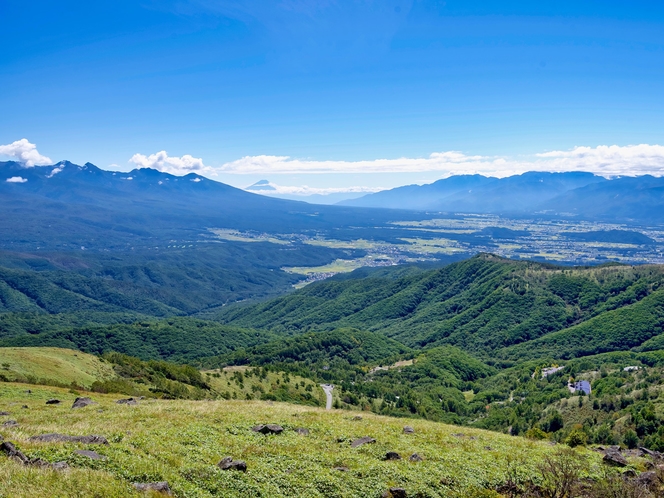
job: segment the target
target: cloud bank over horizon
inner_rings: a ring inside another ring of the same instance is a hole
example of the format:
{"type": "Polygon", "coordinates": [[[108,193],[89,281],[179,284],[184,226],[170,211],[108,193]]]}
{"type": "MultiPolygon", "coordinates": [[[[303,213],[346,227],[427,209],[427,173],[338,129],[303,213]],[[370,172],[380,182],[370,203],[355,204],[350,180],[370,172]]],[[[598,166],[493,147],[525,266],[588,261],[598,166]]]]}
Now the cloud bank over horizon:
{"type": "Polygon", "coordinates": [[[470,155],[457,151],[435,152],[424,158],[407,158],[352,161],[328,161],[306,160],[282,156],[247,156],[235,161],[229,162],[213,170],[230,174],[315,174],[338,173],[342,174],[365,173],[403,173],[440,172],[443,177],[464,174],[481,174],[487,176],[504,177],[531,171],[546,171],[557,172],[584,171],[607,177],[624,176],[635,176],[649,174],[656,176],[664,176],[664,146],[658,145],[641,144],[637,145],[619,146],[615,145],[591,147],[579,146],[567,151],[558,150],[545,152],[517,159],[506,157],[470,155]]]}

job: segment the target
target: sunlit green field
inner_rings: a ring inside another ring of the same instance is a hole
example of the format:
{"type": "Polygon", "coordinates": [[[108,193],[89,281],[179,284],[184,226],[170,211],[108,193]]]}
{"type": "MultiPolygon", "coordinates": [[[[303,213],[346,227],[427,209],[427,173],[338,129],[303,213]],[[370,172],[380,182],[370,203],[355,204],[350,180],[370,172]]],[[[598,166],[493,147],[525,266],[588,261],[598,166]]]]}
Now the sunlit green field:
{"type": "Polygon", "coordinates": [[[44,382],[53,381],[63,384],[75,383],[83,387],[89,387],[94,381],[114,377],[112,367],[95,356],[69,349],[46,347],[35,348],[3,347],[0,351],[0,374],[9,380],[21,379],[30,376],[37,381],[44,382]]]}
{"type": "MultiPolygon", "coordinates": [[[[28,457],[39,457],[50,462],[67,461],[72,469],[62,472],[26,467],[0,456],[0,496],[129,496],[133,495],[132,482],[168,481],[174,495],[182,497],[235,496],[252,497],[300,496],[309,497],[378,497],[390,486],[404,487],[411,496],[499,496],[491,490],[506,480],[508,461],[518,461],[523,476],[534,476],[541,457],[555,450],[549,444],[483,431],[417,420],[404,420],[360,413],[257,401],[187,401],[143,400],[136,406],[116,405],[117,395],[90,395],[98,404],[74,410],[69,407],[77,394],[64,389],[0,383],[0,410],[9,412],[20,426],[0,428],[4,440],[14,442],[28,457]],[[77,435],[97,434],[108,438],[110,445],[91,445],[29,442],[30,436],[53,432],[77,435]],[[246,461],[247,473],[220,470],[216,465],[225,455],[246,461]],[[261,423],[276,423],[286,428],[282,434],[266,436],[252,431],[252,426],[261,423]],[[91,449],[104,456],[104,460],[92,460],[74,453],[75,449],[91,449]],[[364,436],[372,436],[378,442],[352,448],[349,441],[364,436]],[[396,461],[384,460],[388,451],[398,452],[404,459],[396,461]],[[59,405],[46,405],[45,401],[53,396],[64,401],[59,405]],[[411,463],[408,457],[414,453],[421,455],[424,461],[411,463]],[[414,426],[415,434],[403,434],[404,424],[414,426]],[[298,435],[296,428],[308,428],[310,435],[298,435]]],[[[600,456],[581,449],[588,456],[590,473],[595,472],[600,456]]]]}

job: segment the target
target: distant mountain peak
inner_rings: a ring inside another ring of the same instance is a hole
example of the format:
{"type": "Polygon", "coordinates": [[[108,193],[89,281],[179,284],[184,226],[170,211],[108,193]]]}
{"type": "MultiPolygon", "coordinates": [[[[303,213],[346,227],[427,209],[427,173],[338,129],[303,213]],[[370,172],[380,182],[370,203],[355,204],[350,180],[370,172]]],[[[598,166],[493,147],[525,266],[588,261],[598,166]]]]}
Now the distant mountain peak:
{"type": "Polygon", "coordinates": [[[244,190],[251,191],[276,191],[277,189],[267,180],[259,180],[259,181],[248,187],[244,190]]]}

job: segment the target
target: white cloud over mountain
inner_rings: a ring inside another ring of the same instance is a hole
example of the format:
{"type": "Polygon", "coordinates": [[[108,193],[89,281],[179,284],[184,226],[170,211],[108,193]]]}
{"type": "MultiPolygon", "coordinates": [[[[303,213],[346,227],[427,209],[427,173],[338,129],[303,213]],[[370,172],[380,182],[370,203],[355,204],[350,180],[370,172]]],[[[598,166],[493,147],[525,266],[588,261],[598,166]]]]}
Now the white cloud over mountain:
{"type": "Polygon", "coordinates": [[[235,174],[314,174],[337,173],[397,173],[440,172],[442,176],[479,173],[490,176],[503,177],[530,171],[586,171],[605,176],[625,175],[630,176],[649,174],[660,176],[664,175],[664,146],[643,144],[639,145],[620,146],[576,147],[567,151],[550,151],[518,159],[507,157],[468,155],[458,151],[437,152],[423,158],[407,158],[352,161],[321,161],[293,158],[286,156],[247,156],[214,169],[219,172],[235,174]]]}
{"type": "Polygon", "coordinates": [[[0,155],[6,155],[14,158],[26,167],[32,167],[38,165],[48,165],[52,164],[51,159],[40,154],[37,149],[35,144],[29,142],[27,139],[24,138],[7,145],[0,145],[0,155]]]}
{"type": "Polygon", "coordinates": [[[212,170],[204,164],[202,158],[196,158],[190,155],[184,155],[180,157],[176,157],[168,156],[167,151],[161,151],[148,156],[136,153],[129,161],[142,168],[152,168],[162,172],[178,175],[182,175],[194,172],[200,173],[212,170]]]}
{"type": "Polygon", "coordinates": [[[325,195],[345,193],[373,193],[386,189],[379,187],[351,186],[347,187],[334,187],[328,188],[310,187],[306,185],[298,186],[286,186],[280,185],[270,182],[260,182],[259,186],[253,185],[245,188],[247,191],[260,193],[264,195],[296,195],[300,196],[319,195],[325,195]]]}

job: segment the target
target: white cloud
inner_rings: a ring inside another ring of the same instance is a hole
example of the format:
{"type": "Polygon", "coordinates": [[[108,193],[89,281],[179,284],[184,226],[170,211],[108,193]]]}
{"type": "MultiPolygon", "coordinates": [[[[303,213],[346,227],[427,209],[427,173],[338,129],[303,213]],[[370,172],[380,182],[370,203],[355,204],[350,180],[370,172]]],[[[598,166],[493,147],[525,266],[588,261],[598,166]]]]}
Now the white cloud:
{"type": "Polygon", "coordinates": [[[6,182],[11,183],[24,183],[28,181],[28,180],[22,177],[18,176],[14,177],[8,178],[7,177],[6,182]]]}
{"type": "Polygon", "coordinates": [[[498,177],[503,177],[530,171],[586,171],[605,176],[625,175],[630,176],[649,174],[660,176],[664,175],[664,145],[644,145],[583,147],[579,147],[566,151],[552,151],[517,159],[506,157],[468,155],[458,151],[437,152],[423,158],[380,159],[359,161],[321,161],[297,159],[286,156],[248,156],[225,164],[216,170],[223,173],[267,175],[273,174],[374,173],[398,173],[439,172],[441,177],[462,174],[481,174],[498,177]]]}
{"type": "Polygon", "coordinates": [[[51,178],[55,175],[63,171],[64,167],[65,166],[61,166],[54,168],[51,172],[47,177],[47,178],[51,178]]]}
{"type": "Polygon", "coordinates": [[[185,155],[181,157],[169,157],[166,151],[161,151],[147,156],[136,153],[130,160],[141,168],[151,168],[163,172],[174,174],[187,174],[193,172],[200,172],[211,171],[211,168],[206,167],[201,158],[196,158],[190,155],[185,155]]]}
{"type": "Polygon", "coordinates": [[[317,194],[322,195],[345,193],[373,193],[387,189],[382,187],[372,187],[358,186],[342,187],[326,188],[310,187],[305,185],[301,186],[282,186],[270,182],[267,184],[263,184],[262,187],[268,186],[272,189],[260,188],[252,189],[251,186],[244,189],[248,191],[265,195],[294,195],[305,196],[317,194]]]}
{"type": "Polygon", "coordinates": [[[18,162],[22,163],[26,167],[32,167],[36,165],[47,165],[52,164],[51,159],[40,154],[37,150],[36,145],[31,143],[25,138],[6,145],[0,145],[0,155],[4,155],[16,158],[18,162]]]}
{"type": "Polygon", "coordinates": [[[615,176],[619,175],[632,176],[650,174],[657,176],[664,176],[664,146],[656,145],[641,144],[637,145],[621,146],[576,147],[568,151],[554,151],[538,154],[537,158],[542,158],[551,171],[560,171],[577,170],[590,171],[605,176],[615,176]]]}

